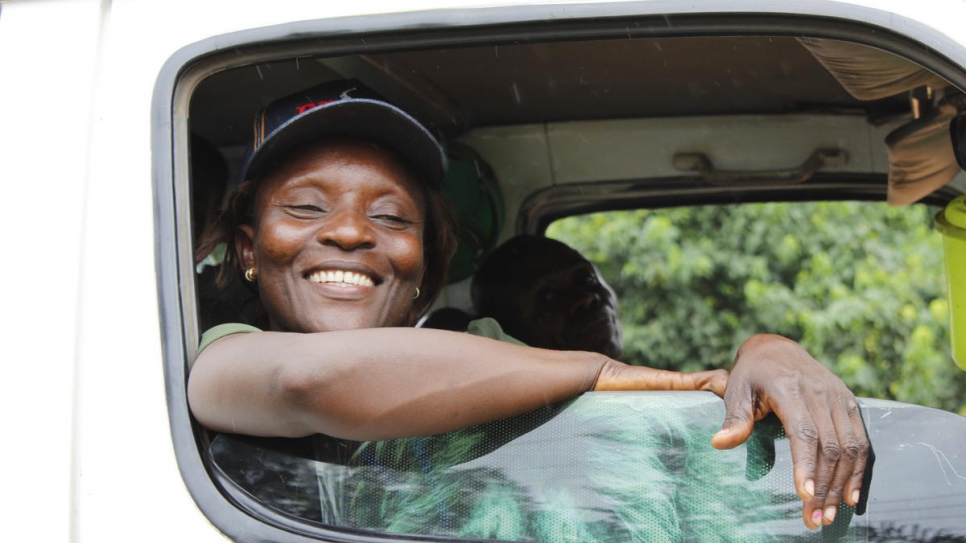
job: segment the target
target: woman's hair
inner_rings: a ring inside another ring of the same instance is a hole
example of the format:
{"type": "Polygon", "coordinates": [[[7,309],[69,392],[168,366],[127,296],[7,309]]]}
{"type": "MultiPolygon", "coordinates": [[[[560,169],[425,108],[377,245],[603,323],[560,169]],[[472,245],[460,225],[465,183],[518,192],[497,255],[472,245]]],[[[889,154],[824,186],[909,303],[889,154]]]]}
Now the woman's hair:
{"type": "Polygon", "coordinates": [[[254,225],[254,195],[257,183],[249,180],[242,183],[229,194],[225,206],[219,213],[215,220],[209,222],[199,238],[195,252],[195,262],[201,262],[221,244],[225,244],[227,248],[216,279],[216,286],[224,289],[237,282],[241,283],[244,271],[242,265],[234,248],[234,234],[241,225],[254,225]]]}
{"type": "Polygon", "coordinates": [[[426,183],[422,183],[427,213],[424,231],[424,259],[425,267],[420,296],[416,300],[408,315],[408,324],[412,325],[430,307],[446,284],[448,267],[451,259],[457,248],[457,222],[455,214],[450,204],[446,199],[440,187],[432,187],[426,183]]]}
{"type": "MultiPolygon", "coordinates": [[[[435,300],[446,283],[448,264],[457,247],[457,223],[455,215],[441,188],[432,186],[428,183],[419,181],[426,204],[426,213],[423,238],[424,273],[419,296],[414,302],[407,316],[407,324],[413,325],[435,300]]],[[[226,204],[216,220],[211,222],[200,237],[195,253],[195,261],[199,262],[209,255],[219,244],[226,243],[227,249],[216,280],[217,288],[226,289],[235,284],[243,284],[256,293],[255,285],[243,280],[244,270],[235,247],[235,234],[241,225],[255,226],[254,202],[259,179],[245,180],[229,196],[226,204]]],[[[404,158],[390,150],[396,155],[416,179],[421,179],[404,158]]],[[[298,150],[294,150],[277,162],[281,163],[298,150]]]]}

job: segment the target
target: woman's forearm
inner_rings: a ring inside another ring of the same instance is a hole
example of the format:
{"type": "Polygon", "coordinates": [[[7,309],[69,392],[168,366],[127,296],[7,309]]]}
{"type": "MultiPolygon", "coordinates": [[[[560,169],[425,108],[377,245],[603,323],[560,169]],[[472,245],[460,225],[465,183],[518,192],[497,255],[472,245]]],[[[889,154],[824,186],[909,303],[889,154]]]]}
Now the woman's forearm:
{"type": "Polygon", "coordinates": [[[346,439],[367,440],[434,434],[526,412],[589,390],[609,359],[596,353],[554,351],[524,347],[461,333],[425,329],[385,328],[311,334],[256,333],[231,335],[210,345],[196,360],[189,379],[189,399],[195,418],[213,430],[255,435],[296,437],[321,432],[346,439]]]}
{"type": "Polygon", "coordinates": [[[193,413],[202,424],[214,430],[253,435],[293,437],[322,433],[346,439],[372,440],[435,434],[524,413],[590,390],[709,390],[723,396],[728,373],[722,369],[688,374],[626,365],[596,353],[537,349],[461,333],[438,330],[402,328],[381,328],[312,334],[260,333],[238,334],[216,341],[199,356],[190,374],[188,395],[193,413]]]}

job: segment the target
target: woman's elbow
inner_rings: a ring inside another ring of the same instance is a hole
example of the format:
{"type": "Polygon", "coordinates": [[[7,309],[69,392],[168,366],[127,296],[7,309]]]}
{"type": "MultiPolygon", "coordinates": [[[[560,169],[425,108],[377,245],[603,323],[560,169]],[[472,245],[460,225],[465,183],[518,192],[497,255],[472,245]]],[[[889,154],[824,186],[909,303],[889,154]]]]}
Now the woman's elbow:
{"type": "Polygon", "coordinates": [[[328,395],[332,383],[336,378],[329,369],[294,363],[281,364],[272,371],[267,386],[270,395],[277,402],[278,406],[298,412],[312,412],[318,410],[324,404],[323,399],[328,395]]]}
{"type": "Polygon", "coordinates": [[[305,365],[294,364],[280,366],[272,377],[271,390],[281,417],[290,431],[304,435],[315,433],[324,433],[337,437],[350,438],[344,433],[359,424],[356,407],[340,389],[347,379],[338,368],[331,365],[305,365]]]}
{"type": "Polygon", "coordinates": [[[336,364],[330,364],[323,367],[308,368],[300,367],[286,368],[278,373],[275,385],[279,397],[291,416],[292,426],[307,434],[322,433],[338,438],[354,440],[372,440],[390,436],[392,432],[385,431],[384,410],[380,409],[379,403],[361,397],[358,393],[361,387],[353,386],[354,374],[352,368],[341,368],[336,364]]]}

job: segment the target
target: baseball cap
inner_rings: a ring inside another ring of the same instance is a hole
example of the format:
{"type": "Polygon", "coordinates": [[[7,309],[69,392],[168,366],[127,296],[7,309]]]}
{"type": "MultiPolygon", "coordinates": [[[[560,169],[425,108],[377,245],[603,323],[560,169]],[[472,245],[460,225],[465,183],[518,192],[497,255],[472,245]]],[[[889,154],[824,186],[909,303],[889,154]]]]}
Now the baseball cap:
{"type": "Polygon", "coordinates": [[[440,145],[428,130],[409,114],[384,100],[357,80],[340,80],[319,85],[276,100],[264,108],[254,119],[253,139],[242,168],[242,179],[260,179],[287,153],[303,143],[322,138],[336,136],[354,137],[376,142],[394,150],[412,165],[430,186],[441,187],[446,169],[446,158],[440,145]]]}

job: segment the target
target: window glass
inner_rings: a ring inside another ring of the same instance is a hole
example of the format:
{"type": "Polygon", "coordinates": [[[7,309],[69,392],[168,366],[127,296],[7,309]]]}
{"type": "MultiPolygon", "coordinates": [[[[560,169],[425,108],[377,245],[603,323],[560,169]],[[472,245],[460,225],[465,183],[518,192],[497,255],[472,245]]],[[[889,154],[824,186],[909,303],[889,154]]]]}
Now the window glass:
{"type": "Polygon", "coordinates": [[[966,505],[966,452],[958,436],[966,429],[966,419],[942,411],[879,400],[862,400],[863,411],[874,447],[889,454],[878,456],[867,513],[859,517],[852,508],[843,506],[833,525],[810,533],[801,522],[800,504],[794,489],[788,444],[778,424],[760,423],[747,445],[726,452],[712,449],[709,441],[724,416],[723,403],[710,393],[588,393],[570,403],[529,415],[440,436],[366,443],[338,462],[324,462],[278,452],[269,442],[233,436],[217,436],[210,450],[228,485],[240,496],[249,496],[278,511],[342,528],[478,539],[557,542],[697,541],[740,542],[837,541],[962,541],[966,536],[966,521],[960,513],[966,505]]]}
{"type": "Polygon", "coordinates": [[[892,399],[966,413],[966,375],[953,364],[949,350],[949,308],[945,293],[941,235],[932,228],[936,209],[924,205],[899,208],[876,202],[829,202],[726,205],[606,212],[568,218],[552,223],[547,234],[571,245],[593,262],[618,294],[624,333],[624,360],[630,363],[689,370],[729,366],[735,345],[754,332],[767,331],[792,337],[845,381],[858,395],[892,399]]]}

